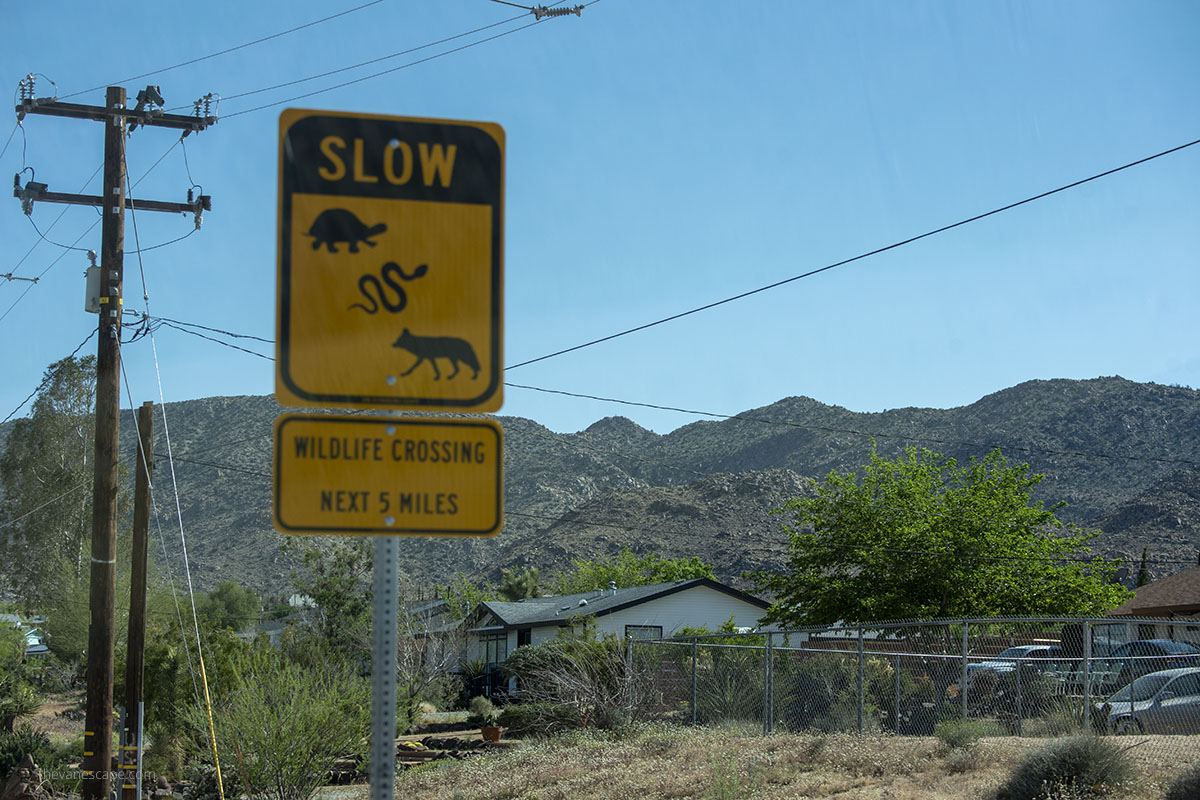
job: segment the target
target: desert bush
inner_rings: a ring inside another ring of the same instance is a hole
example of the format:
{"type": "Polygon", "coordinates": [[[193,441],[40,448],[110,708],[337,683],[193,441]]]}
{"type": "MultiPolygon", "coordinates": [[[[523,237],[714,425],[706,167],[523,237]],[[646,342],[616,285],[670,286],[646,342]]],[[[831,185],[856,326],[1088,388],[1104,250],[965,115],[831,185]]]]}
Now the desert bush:
{"type": "MultiPolygon", "coordinates": [[[[351,672],[330,668],[317,672],[297,664],[270,649],[257,648],[232,659],[232,674],[224,677],[225,689],[213,712],[225,780],[239,783],[254,797],[265,797],[277,800],[307,800],[340,757],[365,757],[370,708],[368,681],[351,672]]],[[[203,753],[203,764],[212,759],[207,747],[207,717],[201,709],[193,708],[187,717],[194,737],[194,752],[203,753]]]]}
{"type": "Polygon", "coordinates": [[[713,800],[740,800],[745,797],[754,797],[761,784],[761,777],[750,770],[742,771],[734,757],[730,756],[722,759],[714,757],[711,763],[712,772],[708,788],[704,796],[713,800]]]}
{"type": "Polygon", "coordinates": [[[936,725],[934,734],[941,744],[949,751],[974,747],[980,739],[991,731],[986,724],[976,720],[953,719],[940,722],[936,725]]]}
{"type": "MultiPolygon", "coordinates": [[[[786,658],[776,669],[777,693],[775,703],[781,722],[790,730],[815,730],[828,733],[858,731],[858,664],[856,658],[822,653],[794,660],[786,658]]],[[[863,731],[867,732],[880,730],[887,715],[881,709],[891,709],[894,703],[894,669],[888,661],[877,657],[867,657],[863,665],[863,731]]]]}
{"type": "Polygon", "coordinates": [[[1194,800],[1200,796],[1200,764],[1195,764],[1176,778],[1170,785],[1166,794],[1164,800],[1194,800]]]}
{"type": "Polygon", "coordinates": [[[583,720],[577,709],[571,706],[547,702],[523,702],[509,704],[502,709],[498,717],[498,724],[505,728],[505,735],[514,738],[537,736],[551,736],[583,727],[583,720]]]}
{"type": "Polygon", "coordinates": [[[995,793],[994,800],[1038,800],[1064,793],[1084,797],[1101,796],[1130,781],[1133,776],[1133,769],[1127,753],[1107,739],[1086,735],[1078,735],[1054,742],[1027,755],[995,793]]]}
{"type": "MultiPolygon", "coordinates": [[[[14,731],[0,733],[0,784],[16,769],[25,755],[30,755],[45,774],[61,765],[68,756],[70,748],[55,746],[45,732],[34,727],[28,722],[17,724],[14,731]]],[[[60,790],[71,788],[62,786],[53,787],[60,790]]]]}
{"type": "Polygon", "coordinates": [[[696,711],[697,721],[703,724],[731,720],[757,720],[761,722],[763,701],[763,682],[762,651],[712,647],[701,648],[697,666],[696,687],[697,707],[696,711]]]}
{"type": "Polygon", "coordinates": [[[946,770],[952,774],[959,774],[976,769],[979,763],[978,749],[972,746],[952,749],[948,754],[946,760],[946,770]]]}
{"type": "Polygon", "coordinates": [[[467,721],[472,724],[483,725],[492,724],[495,720],[497,713],[495,706],[487,697],[478,696],[473,698],[468,705],[469,716],[468,714],[467,721]]]}
{"type": "Polygon", "coordinates": [[[615,729],[629,725],[631,708],[638,709],[631,693],[637,681],[627,679],[624,644],[616,639],[596,640],[585,636],[562,635],[542,644],[518,648],[502,665],[503,672],[517,678],[519,698],[528,702],[571,706],[584,727],[615,729]]]}
{"type": "Polygon", "coordinates": [[[1085,734],[1080,708],[1071,705],[1069,701],[1063,698],[1057,698],[1055,702],[1042,716],[1024,720],[1023,731],[1024,735],[1032,737],[1059,737],[1085,734]]]}

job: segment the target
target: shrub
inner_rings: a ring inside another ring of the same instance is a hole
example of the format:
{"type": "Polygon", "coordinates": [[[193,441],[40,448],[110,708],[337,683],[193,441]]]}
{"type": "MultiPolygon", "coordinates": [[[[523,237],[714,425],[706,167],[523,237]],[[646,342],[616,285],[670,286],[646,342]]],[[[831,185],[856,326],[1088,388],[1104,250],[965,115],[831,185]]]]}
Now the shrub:
{"type": "Polygon", "coordinates": [[[1040,800],[1056,793],[1071,793],[1083,797],[1104,795],[1133,778],[1133,770],[1128,755],[1109,740],[1089,735],[1080,735],[1059,740],[1031,753],[1020,762],[1008,779],[995,793],[995,800],[1040,800]]]}
{"type": "Polygon", "coordinates": [[[629,709],[641,710],[630,694],[636,682],[627,680],[624,644],[617,640],[598,640],[561,635],[553,640],[535,645],[518,648],[502,665],[503,672],[517,678],[519,696],[533,704],[568,705],[585,726],[607,730],[621,728],[630,722],[629,709]]]}
{"type": "Polygon", "coordinates": [[[970,771],[976,768],[979,762],[978,751],[974,746],[962,748],[956,748],[950,751],[946,760],[946,767],[948,772],[952,774],[959,774],[970,771]]]}
{"type": "Polygon", "coordinates": [[[504,727],[506,735],[515,738],[531,736],[551,736],[583,727],[583,720],[577,709],[571,706],[547,702],[525,702],[510,704],[504,707],[498,718],[498,724],[504,727]]]}
{"type": "Polygon", "coordinates": [[[1200,764],[1196,764],[1177,777],[1170,785],[1164,800],[1192,800],[1200,796],[1200,764]]]}
{"type": "Polygon", "coordinates": [[[1057,737],[1081,735],[1085,733],[1080,709],[1073,707],[1064,698],[1060,698],[1043,716],[1025,720],[1023,726],[1024,735],[1032,737],[1057,737]]]}
{"type": "Polygon", "coordinates": [[[467,721],[473,724],[484,725],[489,725],[494,724],[497,714],[495,706],[487,697],[478,696],[472,698],[468,706],[469,713],[467,721]]]}
{"type": "Polygon", "coordinates": [[[934,735],[948,751],[972,748],[977,744],[978,740],[989,733],[988,727],[983,723],[973,720],[954,719],[942,721],[936,725],[934,735]]]}
{"type": "Polygon", "coordinates": [[[714,800],[739,800],[744,797],[754,797],[758,790],[761,782],[758,776],[748,771],[744,776],[733,756],[722,759],[716,757],[712,759],[712,774],[709,785],[704,797],[714,800]]]}
{"type": "Polygon", "coordinates": [[[0,782],[8,778],[27,754],[32,756],[35,763],[43,770],[43,774],[55,767],[63,760],[63,751],[54,746],[45,732],[35,728],[30,723],[22,723],[17,725],[14,731],[0,733],[0,782]]]}
{"type": "MultiPolygon", "coordinates": [[[[778,687],[775,705],[780,721],[790,730],[816,730],[824,732],[848,732],[858,730],[858,660],[834,654],[821,653],[807,655],[798,659],[784,659],[777,668],[776,683],[778,687]]],[[[882,709],[894,706],[894,673],[892,665],[882,658],[868,657],[864,663],[863,732],[880,730],[884,718],[882,709]]],[[[743,674],[741,686],[752,685],[757,679],[758,709],[761,709],[761,678],[755,678],[755,671],[743,674]]],[[[760,666],[756,675],[762,675],[760,666]]]]}
{"type": "MultiPolygon", "coordinates": [[[[240,655],[231,664],[232,674],[224,677],[226,690],[213,712],[225,782],[239,784],[252,796],[279,800],[307,800],[340,757],[365,757],[365,741],[369,726],[369,685],[357,675],[335,669],[316,671],[297,664],[274,651],[265,648],[240,655]]],[[[207,717],[201,709],[193,709],[188,720],[196,738],[196,750],[206,761],[212,757],[207,748],[207,717]]]]}

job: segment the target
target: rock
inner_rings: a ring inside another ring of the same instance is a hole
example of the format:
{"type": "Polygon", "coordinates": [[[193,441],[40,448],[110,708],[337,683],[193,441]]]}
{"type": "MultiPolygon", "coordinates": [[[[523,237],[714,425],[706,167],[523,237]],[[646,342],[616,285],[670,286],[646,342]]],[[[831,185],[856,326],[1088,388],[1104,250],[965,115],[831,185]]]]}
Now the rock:
{"type": "Polygon", "coordinates": [[[49,793],[43,786],[42,774],[30,755],[26,754],[0,791],[0,800],[46,800],[50,797],[49,793]]]}

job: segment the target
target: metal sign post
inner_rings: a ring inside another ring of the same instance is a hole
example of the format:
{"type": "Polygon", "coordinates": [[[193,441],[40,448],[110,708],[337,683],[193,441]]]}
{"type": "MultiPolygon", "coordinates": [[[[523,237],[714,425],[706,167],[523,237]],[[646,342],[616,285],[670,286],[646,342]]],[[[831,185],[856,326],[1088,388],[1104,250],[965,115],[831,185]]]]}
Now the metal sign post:
{"type": "Polygon", "coordinates": [[[398,608],[397,537],[377,537],[374,542],[373,589],[372,711],[372,731],[370,745],[370,800],[392,800],[394,792],[396,713],[396,641],[398,608]]]}

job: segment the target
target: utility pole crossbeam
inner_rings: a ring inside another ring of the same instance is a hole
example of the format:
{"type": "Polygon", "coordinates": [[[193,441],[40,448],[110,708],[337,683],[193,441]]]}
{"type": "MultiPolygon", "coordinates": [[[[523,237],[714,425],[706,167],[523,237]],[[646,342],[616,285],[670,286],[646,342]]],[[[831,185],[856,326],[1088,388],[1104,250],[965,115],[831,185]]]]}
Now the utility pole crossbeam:
{"type": "MultiPolygon", "coordinates": [[[[104,196],[51,192],[44,188],[45,184],[41,184],[30,182],[26,187],[14,186],[13,196],[23,201],[85,205],[103,208],[104,196]]],[[[193,201],[185,203],[136,199],[126,199],[125,207],[134,211],[156,211],[172,213],[189,213],[198,214],[203,211],[211,211],[211,196],[201,195],[193,201]]]]}
{"type": "Polygon", "coordinates": [[[99,121],[105,124],[103,194],[99,197],[60,195],[50,197],[44,184],[31,184],[16,193],[28,214],[33,199],[101,206],[102,228],[99,336],[96,365],[95,424],[95,461],[89,602],[90,606],[82,795],[83,800],[109,800],[112,788],[115,570],[117,517],[120,350],[124,241],[124,216],[126,207],[188,213],[211,203],[206,196],[190,205],[125,201],[126,171],[125,146],[129,127],[136,125],[182,129],[186,134],[206,128],[217,120],[211,116],[187,117],[144,108],[142,97],[155,88],[153,96],[162,102],[155,86],[140,94],[138,108],[131,110],[126,107],[127,93],[123,87],[107,87],[105,107],[89,106],[23,96],[16,108],[19,121],[29,113],[99,121]]]}
{"type": "Polygon", "coordinates": [[[102,121],[112,118],[121,118],[134,125],[171,128],[190,132],[201,131],[217,122],[217,116],[190,116],[150,110],[132,111],[124,107],[124,103],[118,108],[91,106],[64,102],[47,98],[25,99],[14,108],[20,120],[27,114],[39,114],[85,120],[102,121]]]}

